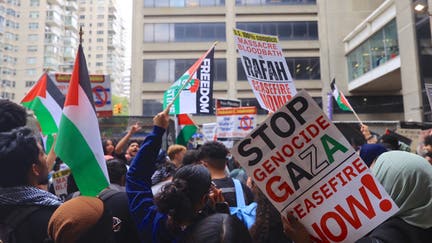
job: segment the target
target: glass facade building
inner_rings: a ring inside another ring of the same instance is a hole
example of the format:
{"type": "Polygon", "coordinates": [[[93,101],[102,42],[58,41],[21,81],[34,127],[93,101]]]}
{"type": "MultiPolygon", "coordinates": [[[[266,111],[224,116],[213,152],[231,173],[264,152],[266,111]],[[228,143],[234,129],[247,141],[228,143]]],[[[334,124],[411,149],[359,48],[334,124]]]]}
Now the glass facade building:
{"type": "Polygon", "coordinates": [[[396,57],[399,55],[399,50],[397,30],[396,20],[394,19],[356,48],[347,55],[349,77],[349,81],[354,80],[375,68],[396,57]]]}

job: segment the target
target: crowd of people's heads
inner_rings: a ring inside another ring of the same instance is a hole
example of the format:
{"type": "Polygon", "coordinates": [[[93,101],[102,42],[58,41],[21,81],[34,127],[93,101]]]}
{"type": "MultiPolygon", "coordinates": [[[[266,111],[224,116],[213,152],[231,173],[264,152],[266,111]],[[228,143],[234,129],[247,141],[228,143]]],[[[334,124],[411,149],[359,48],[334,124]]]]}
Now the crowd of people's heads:
{"type": "Polygon", "coordinates": [[[37,185],[40,183],[45,183],[48,179],[48,169],[46,163],[46,156],[43,149],[31,130],[25,127],[14,129],[12,131],[0,133],[0,163],[2,167],[0,171],[0,186],[7,187],[29,185],[37,185]]]}
{"type": "MultiPolygon", "coordinates": [[[[235,162],[235,158],[228,159],[229,151],[223,143],[212,141],[205,143],[195,150],[188,150],[185,146],[176,144],[169,146],[166,151],[161,149],[153,162],[157,170],[150,179],[152,188],[154,204],[159,212],[168,216],[167,224],[175,232],[184,232],[178,242],[291,242],[290,237],[294,239],[307,239],[284,233],[284,227],[288,224],[264,194],[256,186],[252,187],[257,205],[256,212],[256,221],[250,230],[238,219],[226,213],[216,213],[208,208],[211,201],[210,195],[215,186],[214,172],[229,175],[228,171],[235,172],[232,176],[242,176],[242,182],[246,181],[248,177],[245,171],[235,162]],[[227,169],[228,161],[232,162],[231,168],[227,169]]],[[[432,134],[423,140],[425,153],[423,157],[415,154],[401,151],[401,142],[394,134],[385,134],[381,136],[369,131],[367,126],[361,129],[364,136],[360,139],[365,144],[358,144],[359,155],[394,201],[399,208],[398,213],[394,216],[413,226],[429,230],[432,226],[432,167],[424,158],[432,160],[432,134]]],[[[71,173],[67,180],[67,192],[71,195],[51,216],[48,226],[48,234],[52,242],[115,242],[113,227],[123,221],[113,216],[113,207],[121,205],[127,210],[126,181],[130,162],[140,150],[140,141],[130,139],[130,135],[139,128],[136,124],[134,129],[118,142],[113,139],[103,139],[102,144],[111,186],[104,191],[115,188],[123,193],[113,204],[107,204],[103,198],[79,196],[79,190],[71,173]],[[123,143],[123,148],[119,148],[119,143],[123,143]],[[118,154],[121,149],[125,154],[118,154]]],[[[47,183],[49,169],[46,162],[46,156],[39,140],[31,129],[23,127],[26,123],[26,110],[17,104],[0,100],[0,182],[0,188],[23,186],[35,186],[47,183]]],[[[61,160],[55,163],[54,171],[60,170],[61,160]]],[[[219,200],[225,200],[219,190],[219,200]]]]}
{"type": "Polygon", "coordinates": [[[114,183],[123,186],[125,185],[125,178],[127,170],[126,164],[122,161],[119,159],[111,159],[106,162],[109,178],[111,183],[114,183]]]}
{"type": "Polygon", "coordinates": [[[210,168],[218,170],[224,170],[227,162],[227,156],[229,152],[229,151],[222,143],[218,142],[207,142],[199,148],[198,159],[200,161],[210,168]]]}
{"type": "Polygon", "coordinates": [[[56,243],[71,243],[75,242],[80,243],[96,242],[105,243],[114,243],[113,226],[113,219],[111,215],[105,207],[103,202],[99,199],[94,197],[89,197],[79,196],[63,203],[52,215],[48,225],[48,236],[56,243]]]}
{"type": "Polygon", "coordinates": [[[175,173],[172,181],[163,187],[161,192],[155,196],[155,203],[160,211],[169,215],[173,223],[178,226],[185,225],[193,221],[194,218],[198,216],[205,205],[211,182],[210,174],[204,166],[200,165],[189,165],[179,168],[175,173]]]}
{"type": "Polygon", "coordinates": [[[19,127],[25,126],[27,121],[27,113],[24,107],[8,100],[2,99],[0,99],[0,132],[6,132],[19,127]]]}

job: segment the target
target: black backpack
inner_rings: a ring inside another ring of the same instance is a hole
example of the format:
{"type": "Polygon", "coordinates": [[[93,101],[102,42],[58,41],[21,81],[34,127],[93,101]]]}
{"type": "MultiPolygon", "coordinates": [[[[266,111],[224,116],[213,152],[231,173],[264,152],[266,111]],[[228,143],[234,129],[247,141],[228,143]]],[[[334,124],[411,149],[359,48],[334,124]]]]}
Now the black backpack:
{"type": "Polygon", "coordinates": [[[16,238],[15,233],[16,228],[29,216],[40,208],[39,206],[29,206],[25,207],[21,207],[13,209],[11,213],[10,212],[6,218],[1,220],[0,225],[0,243],[15,243],[17,242],[16,238]]]}

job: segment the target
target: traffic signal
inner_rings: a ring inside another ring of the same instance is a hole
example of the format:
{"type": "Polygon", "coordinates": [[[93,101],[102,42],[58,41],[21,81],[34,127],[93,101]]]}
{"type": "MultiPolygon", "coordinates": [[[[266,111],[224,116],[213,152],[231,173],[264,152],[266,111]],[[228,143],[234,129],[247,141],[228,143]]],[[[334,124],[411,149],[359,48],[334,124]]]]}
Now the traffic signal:
{"type": "Polygon", "coordinates": [[[114,104],[113,109],[113,114],[121,114],[122,104],[120,103],[118,104],[114,104]]]}

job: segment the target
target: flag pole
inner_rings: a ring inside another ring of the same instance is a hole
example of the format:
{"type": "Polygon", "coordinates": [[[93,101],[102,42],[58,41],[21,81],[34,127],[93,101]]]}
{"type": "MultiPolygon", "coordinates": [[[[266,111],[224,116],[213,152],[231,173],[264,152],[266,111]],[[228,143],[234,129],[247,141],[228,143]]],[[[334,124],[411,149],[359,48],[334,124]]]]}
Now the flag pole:
{"type": "Polygon", "coordinates": [[[361,126],[363,126],[363,123],[357,114],[354,110],[355,109],[352,109],[353,113],[357,119],[359,121],[361,126]]]}
{"type": "MultiPolygon", "coordinates": [[[[182,86],[168,106],[171,107],[179,96],[181,92],[191,80],[193,76],[194,75],[190,75],[188,79],[182,86]]],[[[203,57],[207,56],[210,51],[217,45],[218,41],[215,41],[212,45],[203,56],[203,57]]]]}
{"type": "Polygon", "coordinates": [[[79,44],[81,45],[83,41],[83,37],[82,39],[83,34],[82,25],[80,26],[79,35],[79,44]]]}

